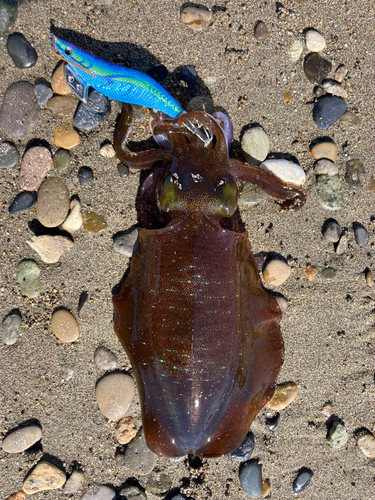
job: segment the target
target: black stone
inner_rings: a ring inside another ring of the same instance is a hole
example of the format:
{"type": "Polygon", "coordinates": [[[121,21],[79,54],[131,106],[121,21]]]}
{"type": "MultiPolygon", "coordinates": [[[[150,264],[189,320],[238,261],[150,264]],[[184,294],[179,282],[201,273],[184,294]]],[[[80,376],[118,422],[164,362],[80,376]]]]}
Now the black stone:
{"type": "Polygon", "coordinates": [[[13,61],[16,66],[20,68],[28,68],[34,66],[38,58],[36,50],[32,47],[28,40],[20,33],[14,33],[8,37],[7,43],[6,47],[9,55],[13,61]]]}
{"type": "Polygon", "coordinates": [[[34,207],[37,201],[37,192],[22,191],[18,194],[9,207],[9,213],[14,214],[19,212],[26,211],[34,207]]]}
{"type": "Polygon", "coordinates": [[[305,74],[310,81],[311,82],[316,85],[320,85],[322,82],[328,75],[332,68],[332,64],[328,61],[324,59],[316,52],[313,52],[308,54],[305,58],[304,63],[304,70],[305,74]]]}
{"type": "Polygon", "coordinates": [[[81,167],[78,173],[78,178],[80,185],[85,186],[92,186],[92,185],[94,181],[94,177],[92,169],[89,167],[81,167]]]}
{"type": "Polygon", "coordinates": [[[310,469],[304,468],[299,471],[299,472],[293,483],[293,490],[295,493],[299,493],[303,491],[308,485],[310,481],[313,476],[313,472],[310,469]]]}
{"type": "Polygon", "coordinates": [[[346,110],[346,105],[345,101],[341,98],[336,96],[329,95],[325,95],[317,100],[314,106],[313,111],[313,118],[317,126],[321,129],[327,129],[342,117],[346,110]]]}
{"type": "Polygon", "coordinates": [[[229,454],[226,455],[227,458],[233,461],[244,462],[250,459],[251,456],[254,449],[254,437],[253,432],[249,431],[244,440],[239,447],[229,454]]]}
{"type": "Polygon", "coordinates": [[[267,416],[265,421],[266,425],[271,432],[273,432],[277,426],[279,421],[280,415],[281,414],[277,413],[275,415],[268,417],[267,416]]]}
{"type": "Polygon", "coordinates": [[[180,79],[190,85],[195,85],[197,81],[197,77],[196,72],[194,66],[185,66],[187,67],[183,67],[180,71],[180,76],[179,74],[180,79]]]}
{"type": "Polygon", "coordinates": [[[148,76],[149,76],[155,80],[160,83],[161,82],[166,79],[168,75],[168,71],[166,67],[163,65],[158,65],[151,67],[147,72],[148,76]]]}
{"type": "Polygon", "coordinates": [[[93,89],[89,94],[87,101],[87,103],[81,102],[78,107],[73,120],[74,127],[86,131],[90,131],[102,124],[109,114],[111,110],[110,102],[108,98],[93,89]]]}

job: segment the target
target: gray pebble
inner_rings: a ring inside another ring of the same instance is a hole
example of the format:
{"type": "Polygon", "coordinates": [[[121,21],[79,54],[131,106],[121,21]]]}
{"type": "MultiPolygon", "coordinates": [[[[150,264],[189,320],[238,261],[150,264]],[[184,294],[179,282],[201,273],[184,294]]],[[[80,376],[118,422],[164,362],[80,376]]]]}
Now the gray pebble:
{"type": "Polygon", "coordinates": [[[35,298],[40,295],[41,291],[40,270],[34,260],[25,259],[18,264],[16,274],[17,280],[20,286],[21,290],[23,294],[30,298],[35,298]]]}
{"type": "Polygon", "coordinates": [[[253,432],[249,431],[241,445],[232,452],[226,455],[227,458],[233,461],[242,462],[249,460],[253,452],[254,448],[254,437],[253,432]]]}
{"type": "Polygon", "coordinates": [[[262,491],[262,466],[259,464],[257,459],[252,459],[242,466],[240,470],[239,477],[241,485],[246,494],[251,498],[257,498],[261,495],[262,491]]]}
{"type": "Polygon", "coordinates": [[[313,475],[312,471],[308,469],[304,469],[299,472],[293,483],[293,491],[296,493],[302,492],[308,485],[313,475]]]}
{"type": "Polygon", "coordinates": [[[344,206],[344,200],[342,186],[338,175],[317,175],[316,179],[317,197],[322,207],[329,210],[337,210],[344,206]]]}
{"type": "Polygon", "coordinates": [[[348,440],[348,434],[344,425],[337,421],[333,422],[333,423],[328,435],[327,439],[330,445],[334,448],[340,448],[346,444],[348,440]]]}
{"type": "Polygon", "coordinates": [[[344,234],[342,234],[338,243],[335,249],[337,255],[340,255],[345,254],[348,248],[348,239],[346,235],[344,234]]]}
{"type": "Polygon", "coordinates": [[[247,182],[241,192],[238,202],[239,205],[245,205],[243,206],[252,205],[256,205],[268,198],[268,195],[261,189],[257,186],[253,184],[247,182]]]}
{"type": "Polygon", "coordinates": [[[138,237],[138,230],[137,228],[126,234],[121,234],[115,237],[113,241],[113,247],[117,252],[130,258],[133,254],[133,249],[138,237]]]}
{"type": "Polygon", "coordinates": [[[54,168],[56,171],[63,172],[67,171],[69,167],[70,161],[70,154],[67,150],[60,148],[54,153],[53,158],[53,162],[54,168]]]}
{"type": "Polygon", "coordinates": [[[18,12],[18,4],[17,0],[0,0],[0,38],[8,34],[16,20],[18,12]]]}
{"type": "Polygon", "coordinates": [[[129,176],[129,168],[125,165],[121,163],[117,166],[118,173],[121,178],[125,178],[129,176]]]}
{"type": "Polygon", "coordinates": [[[53,92],[51,87],[49,83],[43,79],[37,79],[35,83],[34,90],[35,95],[39,106],[45,106],[52,97],[53,96],[53,92]]]}
{"type": "Polygon", "coordinates": [[[262,41],[268,38],[269,34],[266,24],[262,21],[258,21],[254,29],[254,34],[255,38],[259,41],[262,41]]]}
{"type": "Polygon", "coordinates": [[[322,158],[317,161],[315,165],[314,170],[315,175],[338,175],[339,171],[338,172],[338,168],[335,164],[335,163],[328,159],[324,158],[322,158]]]}
{"type": "Polygon", "coordinates": [[[266,158],[269,152],[270,145],[268,136],[262,127],[257,126],[248,129],[244,133],[241,139],[241,147],[244,152],[246,157],[252,162],[263,162],[266,158]]]}
{"type": "Polygon", "coordinates": [[[89,167],[81,167],[79,170],[78,174],[78,178],[80,185],[85,186],[92,186],[94,181],[94,175],[92,169],[89,167]]]}
{"type": "Polygon", "coordinates": [[[363,186],[363,179],[365,172],[364,168],[363,163],[360,159],[354,159],[346,161],[346,167],[345,180],[349,185],[354,187],[359,188],[363,186]]]}
{"type": "Polygon", "coordinates": [[[111,110],[110,102],[108,98],[93,89],[89,94],[86,103],[81,102],[78,107],[73,120],[73,126],[81,130],[88,131],[92,130],[102,124],[109,114],[111,110]]]}
{"type": "Polygon", "coordinates": [[[30,42],[26,39],[24,35],[20,33],[14,33],[8,37],[6,47],[9,55],[16,66],[20,68],[29,68],[35,65],[38,57],[35,49],[31,46],[30,42]]]}
{"type": "Polygon", "coordinates": [[[28,210],[35,206],[37,201],[37,191],[31,192],[25,191],[21,191],[12,202],[9,208],[9,213],[14,214],[28,210]]]}
{"type": "Polygon", "coordinates": [[[65,495],[69,495],[73,494],[82,493],[85,487],[86,483],[86,481],[84,473],[80,470],[74,470],[69,478],[66,482],[63,488],[63,492],[65,495]]]}
{"type": "Polygon", "coordinates": [[[12,345],[16,343],[18,336],[17,330],[20,326],[22,322],[22,317],[18,312],[14,312],[5,317],[2,323],[2,338],[3,342],[7,345],[12,345]]]}
{"type": "Polygon", "coordinates": [[[178,494],[176,495],[175,495],[168,500],[186,500],[186,497],[184,495],[178,494]]]}
{"type": "Polygon", "coordinates": [[[119,491],[120,496],[126,497],[126,500],[147,500],[147,496],[146,493],[141,490],[136,486],[130,485],[128,485],[123,488],[119,491]]]}
{"type": "Polygon", "coordinates": [[[346,124],[350,127],[357,128],[361,125],[361,120],[356,114],[351,111],[346,111],[343,115],[340,120],[340,123],[346,124]]]}
{"type": "Polygon", "coordinates": [[[4,439],[2,443],[2,447],[5,452],[10,453],[20,453],[28,449],[42,438],[42,431],[40,427],[36,425],[31,425],[22,427],[9,433],[4,439]]]}
{"type": "Polygon", "coordinates": [[[170,489],[172,485],[172,481],[171,477],[166,474],[158,472],[153,472],[146,477],[148,478],[140,478],[139,481],[141,485],[146,489],[152,493],[157,494],[162,494],[166,492],[170,489]]]}
{"type": "Polygon", "coordinates": [[[369,239],[369,235],[367,231],[363,225],[357,222],[353,222],[353,227],[355,238],[356,244],[360,247],[364,247],[368,245],[369,239]]]}
{"type": "Polygon", "coordinates": [[[346,110],[346,105],[345,101],[341,98],[336,96],[329,95],[325,95],[317,100],[314,106],[313,111],[313,118],[317,126],[321,129],[326,129],[330,127],[342,117],[346,110]]]}
{"type": "Polygon", "coordinates": [[[321,273],[322,278],[328,281],[330,281],[334,279],[337,273],[337,269],[335,269],[330,267],[326,267],[321,273]]]}
{"type": "Polygon", "coordinates": [[[19,154],[17,148],[13,144],[6,142],[0,142],[0,168],[5,168],[9,169],[17,165],[19,158],[19,154]]]}
{"type": "Polygon", "coordinates": [[[117,358],[113,352],[103,346],[99,346],[94,353],[94,363],[97,368],[104,370],[114,370],[117,366],[117,358]]]}
{"type": "Polygon", "coordinates": [[[81,498],[81,500],[115,500],[116,498],[116,493],[114,489],[108,486],[101,485],[103,486],[99,486],[99,487],[95,493],[85,493],[81,498]]]}
{"type": "Polygon", "coordinates": [[[131,471],[133,475],[145,475],[150,474],[157,462],[158,456],[151,451],[148,447],[144,435],[142,427],[138,432],[136,437],[129,443],[125,451],[124,460],[125,467],[131,471]]]}
{"type": "Polygon", "coordinates": [[[335,243],[339,241],[342,231],[342,230],[338,223],[334,221],[332,221],[327,225],[322,227],[322,234],[325,239],[333,243],[335,243]]]}

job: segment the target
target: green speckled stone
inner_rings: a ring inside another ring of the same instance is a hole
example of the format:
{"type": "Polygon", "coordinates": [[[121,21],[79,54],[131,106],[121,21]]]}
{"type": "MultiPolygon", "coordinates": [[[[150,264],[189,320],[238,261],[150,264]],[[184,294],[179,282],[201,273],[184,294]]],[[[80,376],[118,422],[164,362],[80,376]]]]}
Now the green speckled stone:
{"type": "Polygon", "coordinates": [[[22,292],[25,295],[30,298],[35,298],[39,296],[41,292],[40,270],[35,261],[31,260],[23,260],[18,264],[17,269],[16,276],[22,292]]]}
{"type": "Polygon", "coordinates": [[[95,212],[90,211],[85,213],[85,220],[83,223],[83,228],[90,232],[95,233],[99,233],[104,230],[108,227],[108,225],[105,219],[101,216],[95,213],[95,212]]]}
{"type": "Polygon", "coordinates": [[[338,422],[338,421],[334,421],[332,426],[329,432],[327,439],[330,445],[334,448],[340,448],[346,444],[348,440],[348,435],[345,426],[338,422]]]}
{"type": "Polygon", "coordinates": [[[54,169],[57,171],[62,172],[67,171],[70,163],[70,152],[64,149],[58,149],[53,156],[53,161],[54,169]]]}
{"type": "Polygon", "coordinates": [[[338,210],[344,206],[344,199],[343,195],[342,186],[338,175],[317,175],[316,179],[317,197],[322,207],[329,210],[338,210]]]}

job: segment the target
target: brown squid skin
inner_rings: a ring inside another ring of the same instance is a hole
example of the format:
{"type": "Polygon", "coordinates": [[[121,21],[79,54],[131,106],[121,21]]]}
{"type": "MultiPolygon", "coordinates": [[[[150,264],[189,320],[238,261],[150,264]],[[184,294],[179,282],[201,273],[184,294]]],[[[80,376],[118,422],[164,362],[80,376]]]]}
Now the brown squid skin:
{"type": "MultiPolygon", "coordinates": [[[[141,194],[146,200],[143,209],[143,220],[152,219],[158,207],[152,199],[156,188],[168,172],[178,173],[178,194],[185,209],[174,209],[160,217],[165,219],[165,226],[159,229],[140,229],[139,244],[131,260],[130,271],[119,292],[113,299],[115,313],[114,324],[115,330],[129,357],[136,377],[141,400],[143,426],[148,446],[157,454],[169,457],[182,456],[189,453],[205,457],[214,457],[231,452],[241,444],[254,418],[271,396],[283,359],[284,350],[279,324],[281,313],[275,300],[262,286],[246,232],[239,231],[235,213],[225,217],[221,211],[215,213],[215,197],[224,177],[236,202],[238,189],[230,183],[231,175],[240,183],[241,165],[229,159],[223,133],[211,116],[196,111],[183,116],[213,129],[215,140],[207,146],[183,125],[183,117],[158,123],[155,132],[167,135],[171,142],[171,151],[153,150],[139,154],[129,152],[124,141],[132,118],[122,116],[116,134],[115,148],[121,160],[133,167],[151,168],[156,158],[166,163],[165,169],[160,167],[151,181],[144,183],[141,194]]],[[[278,184],[277,193],[279,198],[292,199],[291,190],[278,184]]]]}

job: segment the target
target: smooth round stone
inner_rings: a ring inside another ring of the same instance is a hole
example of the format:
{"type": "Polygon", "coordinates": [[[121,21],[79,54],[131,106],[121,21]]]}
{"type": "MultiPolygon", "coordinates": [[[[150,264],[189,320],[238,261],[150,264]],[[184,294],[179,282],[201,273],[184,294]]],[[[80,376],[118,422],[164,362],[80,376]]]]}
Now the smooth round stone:
{"type": "Polygon", "coordinates": [[[113,241],[113,247],[117,252],[130,258],[133,254],[134,246],[137,240],[138,236],[138,228],[129,233],[120,235],[115,237],[113,241]]]}
{"type": "Polygon", "coordinates": [[[122,372],[113,372],[106,375],[99,380],[96,386],[96,396],[98,405],[101,412],[106,418],[113,421],[117,421],[125,415],[129,407],[134,395],[134,383],[132,377],[122,372]]]}
{"type": "Polygon", "coordinates": [[[365,457],[370,459],[374,459],[375,457],[375,438],[372,434],[368,433],[359,437],[357,440],[357,445],[360,450],[365,457]]]}
{"type": "Polygon", "coordinates": [[[332,68],[332,64],[328,61],[324,59],[316,52],[312,52],[305,57],[304,64],[303,68],[306,76],[310,81],[312,83],[319,86],[322,82],[328,75],[332,68]]]}
{"type": "Polygon", "coordinates": [[[154,79],[155,80],[159,83],[160,83],[167,78],[168,74],[168,70],[167,69],[164,65],[159,64],[152,67],[147,71],[147,75],[154,79]]]}
{"type": "Polygon", "coordinates": [[[313,117],[314,121],[319,128],[324,130],[328,128],[338,121],[346,111],[346,105],[345,101],[341,98],[336,96],[329,95],[325,95],[317,100],[314,105],[313,112],[313,117]]]}
{"type": "Polygon", "coordinates": [[[176,495],[175,495],[168,500],[187,500],[187,499],[184,495],[178,494],[176,495]]]}
{"type": "Polygon", "coordinates": [[[326,93],[325,89],[321,86],[316,86],[314,89],[314,94],[316,98],[319,98],[326,94],[326,93]]]}
{"type": "Polygon", "coordinates": [[[28,210],[35,206],[37,201],[37,192],[31,192],[23,191],[18,194],[9,207],[9,213],[14,214],[28,210]]]}
{"type": "Polygon", "coordinates": [[[128,443],[137,435],[137,430],[135,422],[133,417],[128,416],[120,419],[117,426],[116,431],[116,437],[119,443],[123,445],[128,443]]]}
{"type": "Polygon", "coordinates": [[[300,57],[303,51],[303,45],[300,40],[295,40],[290,47],[288,51],[289,59],[293,62],[297,62],[300,57]]]}
{"type": "Polygon", "coordinates": [[[303,491],[308,485],[310,481],[313,476],[313,472],[311,470],[307,469],[303,469],[297,476],[294,481],[293,484],[293,490],[295,493],[299,493],[303,491]]]}
{"type": "Polygon", "coordinates": [[[337,222],[333,221],[328,224],[329,225],[324,225],[322,229],[322,234],[325,239],[330,242],[334,243],[338,242],[342,233],[342,230],[340,226],[337,222]]]}
{"type": "Polygon", "coordinates": [[[94,233],[96,234],[101,232],[106,229],[108,225],[105,219],[101,216],[92,211],[88,211],[85,215],[85,219],[83,223],[83,228],[90,232],[94,233]]]}
{"type": "Polygon", "coordinates": [[[188,112],[195,111],[203,111],[207,113],[212,115],[215,111],[213,101],[210,97],[204,96],[194,96],[189,102],[186,107],[186,111],[188,112]]]}
{"type": "Polygon", "coordinates": [[[251,498],[259,498],[262,492],[262,466],[259,464],[257,459],[252,459],[240,468],[239,477],[241,485],[246,494],[251,498]]]}
{"type": "Polygon", "coordinates": [[[0,0],[0,37],[7,35],[11,31],[12,27],[16,20],[18,13],[18,0],[0,0]]]}
{"type": "Polygon", "coordinates": [[[326,267],[321,273],[322,278],[326,280],[327,281],[331,281],[336,277],[337,273],[337,269],[335,269],[331,267],[326,267]]]}
{"type": "Polygon", "coordinates": [[[254,442],[254,437],[253,432],[249,431],[246,436],[244,440],[239,447],[229,454],[226,455],[227,458],[233,461],[242,462],[249,460],[253,452],[255,443],[254,442]]]}
{"type": "Polygon", "coordinates": [[[10,453],[19,453],[25,451],[42,438],[42,431],[40,427],[35,425],[30,425],[18,429],[12,432],[5,437],[2,443],[2,447],[5,452],[10,453]]]}
{"type": "Polygon", "coordinates": [[[59,149],[54,153],[53,157],[53,161],[54,169],[59,172],[64,172],[68,170],[70,162],[70,154],[68,150],[63,149],[59,149]]]}
{"type": "MultiPolygon", "coordinates": [[[[120,490],[119,494],[124,497],[128,500],[147,500],[147,496],[145,492],[141,491],[137,486],[129,485],[126,486],[120,490]]],[[[172,497],[174,498],[170,500],[172,500],[176,497],[172,497]]]]}
{"type": "Polygon", "coordinates": [[[80,137],[77,131],[73,128],[71,124],[60,127],[54,127],[54,144],[58,147],[64,149],[70,150],[76,147],[80,142],[80,137]]]}
{"type": "Polygon", "coordinates": [[[365,172],[364,166],[362,161],[358,159],[354,159],[346,161],[346,166],[345,181],[350,185],[354,187],[359,188],[363,186],[363,179],[365,172]]]}
{"type": "Polygon", "coordinates": [[[290,161],[283,159],[270,159],[261,163],[259,166],[261,168],[269,171],[284,182],[288,184],[292,184],[297,186],[301,186],[306,180],[306,176],[304,170],[298,165],[290,161]]]}
{"type": "Polygon", "coordinates": [[[52,97],[53,95],[53,91],[49,83],[43,79],[37,79],[35,83],[34,90],[35,95],[39,106],[44,107],[52,97]]]}
{"type": "Polygon", "coordinates": [[[129,168],[125,165],[121,163],[117,166],[118,173],[121,178],[125,178],[129,176],[129,168]]]}
{"type": "Polygon", "coordinates": [[[346,235],[344,234],[342,234],[337,245],[335,249],[336,254],[339,255],[345,254],[348,248],[348,239],[346,235]]]}
{"type": "Polygon", "coordinates": [[[124,456],[124,463],[126,468],[131,471],[132,475],[145,475],[150,474],[157,462],[158,456],[151,451],[148,447],[143,432],[142,427],[138,432],[136,437],[130,442],[126,448],[124,456]]]}
{"type": "Polygon", "coordinates": [[[354,234],[356,243],[359,247],[366,247],[369,241],[369,235],[367,231],[363,225],[357,222],[354,222],[353,225],[354,234]]]}
{"type": "Polygon", "coordinates": [[[20,68],[29,68],[35,65],[38,57],[35,49],[31,46],[30,42],[26,39],[24,35],[20,33],[14,33],[8,37],[6,47],[9,55],[16,66],[20,68]]]}
{"type": "Polygon", "coordinates": [[[268,38],[269,34],[266,24],[262,21],[259,21],[256,25],[254,29],[254,34],[255,38],[259,41],[262,41],[268,38]]]}
{"type": "Polygon", "coordinates": [[[329,210],[338,210],[344,206],[344,200],[342,186],[338,175],[317,175],[316,178],[316,184],[317,194],[318,200],[322,207],[329,210]]]}
{"type": "Polygon", "coordinates": [[[75,342],[79,338],[80,334],[80,330],[77,321],[73,315],[68,311],[64,309],[59,309],[52,314],[51,321],[51,327],[56,337],[61,341],[66,343],[70,343],[75,342]]]}
{"type": "Polygon", "coordinates": [[[78,100],[73,96],[67,95],[63,96],[59,95],[51,98],[48,102],[47,108],[54,113],[60,116],[67,117],[72,117],[76,110],[78,104],[78,100]]]}
{"type": "Polygon", "coordinates": [[[333,423],[331,428],[327,439],[330,445],[334,448],[340,448],[346,444],[348,440],[348,434],[344,425],[343,425],[337,421],[333,422],[333,423]]]}
{"type": "Polygon", "coordinates": [[[320,52],[324,50],[326,46],[326,43],[324,38],[318,31],[314,30],[309,30],[306,32],[305,39],[306,47],[308,51],[313,52],[320,52]]]}
{"type": "Polygon", "coordinates": [[[345,78],[347,74],[348,71],[344,64],[340,64],[342,65],[339,65],[334,74],[334,78],[337,82],[341,83],[345,78]]]}
{"type": "Polygon", "coordinates": [[[0,112],[0,129],[10,138],[16,140],[25,139],[29,134],[31,130],[38,118],[40,113],[40,108],[37,102],[34,91],[34,86],[27,82],[23,81],[19,81],[11,84],[6,91],[3,98],[2,106],[0,112]]]}
{"type": "Polygon", "coordinates": [[[115,354],[104,346],[100,346],[95,349],[94,355],[94,363],[97,368],[104,370],[114,370],[117,366],[117,358],[115,354]]]}
{"type": "Polygon", "coordinates": [[[188,6],[183,8],[180,13],[181,21],[190,28],[197,32],[201,31],[208,26],[213,18],[212,12],[203,6],[188,6]]]}
{"type": "Polygon", "coordinates": [[[108,486],[104,485],[103,485],[99,487],[95,493],[90,493],[88,492],[84,494],[81,498],[81,500],[115,500],[116,498],[116,493],[114,489],[108,486]]]}
{"type": "Polygon", "coordinates": [[[146,479],[145,483],[142,478],[139,479],[141,486],[142,486],[149,491],[154,494],[161,494],[165,493],[170,489],[172,485],[172,481],[171,477],[166,474],[158,472],[151,472],[146,479]]]}
{"type": "Polygon", "coordinates": [[[16,343],[18,337],[18,333],[17,331],[20,326],[22,322],[22,318],[20,314],[16,312],[14,312],[5,317],[2,323],[2,340],[4,344],[8,345],[12,345],[16,343]]]}
{"type": "Polygon", "coordinates": [[[39,146],[35,146],[27,150],[22,159],[18,179],[19,185],[22,190],[29,191],[33,191],[37,190],[48,172],[53,169],[53,163],[51,154],[47,148],[39,146]]]}
{"type": "Polygon", "coordinates": [[[94,181],[94,175],[92,169],[89,167],[81,167],[79,170],[78,175],[78,179],[81,186],[92,186],[92,185],[94,181]]]}
{"type": "Polygon", "coordinates": [[[83,222],[83,218],[81,210],[81,205],[78,199],[73,199],[70,203],[70,210],[68,215],[64,222],[59,226],[62,229],[69,232],[74,232],[78,230],[82,227],[83,222]]]}
{"type": "Polygon", "coordinates": [[[277,412],[276,414],[272,415],[267,415],[265,422],[266,425],[269,430],[273,433],[279,422],[280,417],[280,413],[277,412]]]}
{"type": "Polygon", "coordinates": [[[257,126],[248,129],[244,133],[241,139],[241,147],[245,154],[252,163],[255,160],[257,162],[263,162],[266,158],[269,152],[270,143],[268,136],[262,127],[257,126]]]}
{"type": "Polygon", "coordinates": [[[264,191],[257,186],[253,184],[246,182],[241,192],[238,202],[239,205],[249,206],[258,204],[269,197],[264,191]]]}
{"type": "Polygon", "coordinates": [[[30,298],[35,298],[39,296],[41,292],[40,270],[36,263],[32,260],[27,259],[20,262],[17,267],[16,277],[21,289],[23,294],[30,298]]]}
{"type": "Polygon", "coordinates": [[[23,489],[25,493],[30,495],[41,491],[57,489],[61,488],[65,484],[66,476],[62,470],[46,461],[40,461],[27,476],[23,484],[23,489]]]}
{"type": "Polygon", "coordinates": [[[8,169],[14,167],[18,162],[19,158],[19,154],[17,148],[13,144],[6,142],[0,142],[0,168],[4,168],[8,169]]]}
{"type": "Polygon", "coordinates": [[[179,73],[180,80],[184,81],[185,82],[189,85],[195,85],[197,81],[197,77],[195,67],[190,65],[185,67],[183,67],[180,71],[180,75],[179,73]]]}
{"type": "Polygon", "coordinates": [[[331,175],[329,176],[338,175],[338,172],[339,174],[338,167],[332,161],[325,158],[321,158],[323,159],[318,160],[315,165],[314,170],[315,175],[331,175]]]}
{"type": "Polygon", "coordinates": [[[62,254],[69,250],[73,247],[74,243],[68,238],[64,236],[56,235],[44,235],[40,236],[36,236],[32,237],[31,241],[26,242],[32,249],[36,251],[42,260],[46,263],[54,263],[58,262],[62,254]]]}
{"type": "Polygon", "coordinates": [[[81,102],[78,107],[73,120],[73,125],[80,130],[90,131],[102,124],[110,113],[111,107],[109,99],[92,88],[87,99],[87,103],[81,102]]]}
{"type": "Polygon", "coordinates": [[[293,382],[286,382],[288,383],[278,384],[276,387],[272,398],[268,401],[267,406],[271,409],[277,411],[281,411],[292,403],[296,397],[298,392],[298,386],[293,382]]]}
{"type": "Polygon", "coordinates": [[[346,111],[343,115],[340,120],[340,123],[342,123],[349,126],[349,127],[358,128],[361,124],[361,120],[356,114],[351,111],[346,111]]]}
{"type": "Polygon", "coordinates": [[[288,264],[278,259],[271,259],[266,265],[263,271],[263,277],[266,283],[270,286],[278,286],[284,283],[290,276],[291,270],[288,264]]]}
{"type": "Polygon", "coordinates": [[[71,94],[73,92],[72,91],[67,83],[64,70],[65,64],[61,64],[61,65],[57,67],[52,76],[51,83],[52,89],[56,94],[63,95],[71,94]]]}
{"type": "Polygon", "coordinates": [[[84,491],[86,485],[86,481],[84,473],[80,470],[74,470],[69,478],[66,482],[62,490],[65,495],[69,495],[81,493],[84,491]]]}
{"type": "Polygon", "coordinates": [[[99,153],[100,151],[101,156],[102,156],[109,159],[115,157],[116,153],[114,148],[112,144],[108,143],[110,144],[105,144],[102,146],[101,147],[99,153]]]}
{"type": "Polygon", "coordinates": [[[68,191],[63,181],[57,177],[50,177],[43,181],[38,191],[37,210],[37,215],[40,222],[42,224],[46,227],[56,227],[64,221],[69,211],[69,198],[68,191]]]}
{"type": "Polygon", "coordinates": [[[338,148],[335,143],[331,142],[319,142],[314,145],[311,149],[311,153],[313,157],[317,160],[324,159],[322,158],[328,159],[334,162],[337,160],[338,148]]]}
{"type": "Polygon", "coordinates": [[[332,79],[326,79],[322,81],[322,86],[327,93],[340,97],[344,99],[348,97],[348,93],[347,92],[342,86],[340,83],[332,79]]]}

